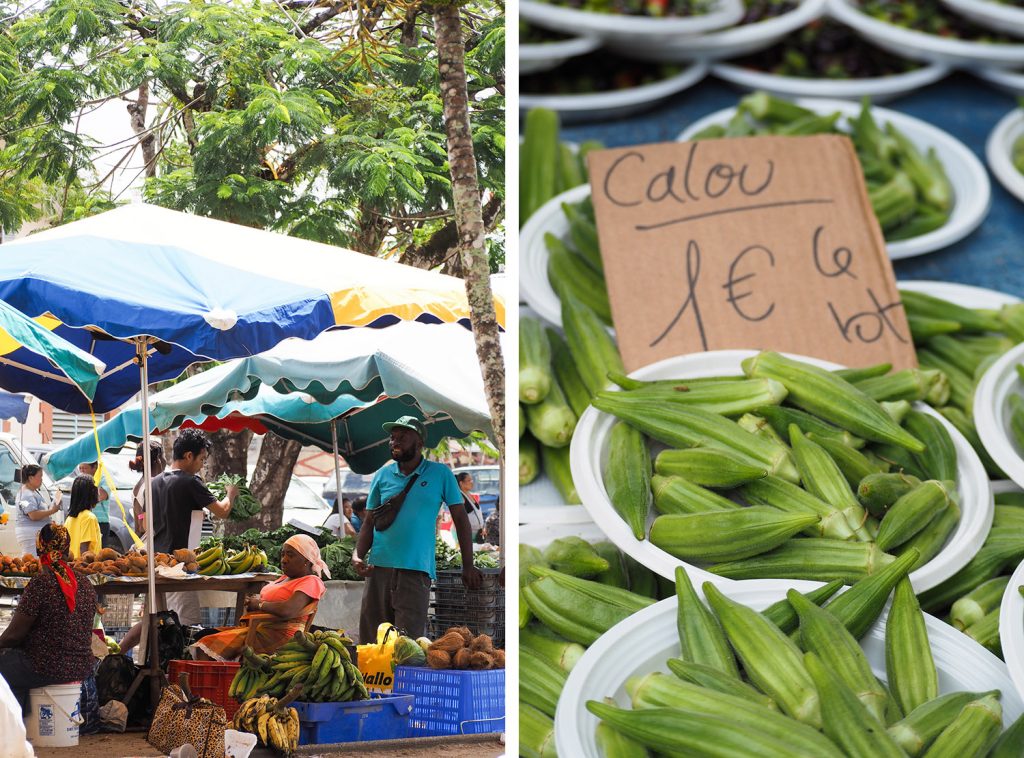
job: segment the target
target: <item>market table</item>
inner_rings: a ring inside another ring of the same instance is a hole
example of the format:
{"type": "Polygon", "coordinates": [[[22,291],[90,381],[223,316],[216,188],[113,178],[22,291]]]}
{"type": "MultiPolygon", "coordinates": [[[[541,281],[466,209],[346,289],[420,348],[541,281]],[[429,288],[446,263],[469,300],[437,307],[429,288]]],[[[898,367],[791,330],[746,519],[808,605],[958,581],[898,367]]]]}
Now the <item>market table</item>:
{"type": "MultiPolygon", "coordinates": [[[[962,241],[940,251],[893,262],[897,279],[936,280],[958,282],[992,289],[1024,297],[1024,206],[992,178],[992,207],[980,227],[962,241]]],[[[1014,97],[969,74],[957,73],[913,94],[884,103],[884,107],[924,120],[956,137],[985,163],[985,142],[999,120],[1016,105],[1014,97]]],[[[562,128],[563,139],[579,142],[592,139],[600,140],[610,147],[655,142],[673,141],[685,127],[710,113],[734,105],[745,93],[710,76],[698,85],[675,96],[660,107],[626,119],[593,123],[562,128]]]]}

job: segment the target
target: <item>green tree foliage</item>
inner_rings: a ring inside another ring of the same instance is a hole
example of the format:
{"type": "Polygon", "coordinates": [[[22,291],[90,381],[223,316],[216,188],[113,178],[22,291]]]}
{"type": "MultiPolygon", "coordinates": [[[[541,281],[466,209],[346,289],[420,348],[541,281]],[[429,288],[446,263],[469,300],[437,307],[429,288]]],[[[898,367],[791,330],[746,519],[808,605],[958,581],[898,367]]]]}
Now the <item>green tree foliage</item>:
{"type": "MultiPolygon", "coordinates": [[[[0,4],[0,129],[0,226],[12,233],[28,220],[57,213],[58,222],[108,208],[111,202],[91,165],[100,148],[78,131],[78,116],[112,98],[134,99],[141,84],[148,88],[151,107],[138,143],[149,140],[150,165],[143,192],[150,203],[391,257],[426,244],[452,221],[451,184],[446,155],[436,50],[430,37],[430,16],[415,4],[390,0],[346,3],[321,0],[223,0],[219,2],[154,2],[150,0],[25,0],[0,4]]],[[[500,205],[504,196],[504,21],[500,7],[469,5],[463,15],[476,156],[484,195],[500,205]]],[[[500,233],[492,246],[492,262],[504,258],[500,233]]],[[[492,229],[500,224],[501,212],[492,215],[492,229]]]]}

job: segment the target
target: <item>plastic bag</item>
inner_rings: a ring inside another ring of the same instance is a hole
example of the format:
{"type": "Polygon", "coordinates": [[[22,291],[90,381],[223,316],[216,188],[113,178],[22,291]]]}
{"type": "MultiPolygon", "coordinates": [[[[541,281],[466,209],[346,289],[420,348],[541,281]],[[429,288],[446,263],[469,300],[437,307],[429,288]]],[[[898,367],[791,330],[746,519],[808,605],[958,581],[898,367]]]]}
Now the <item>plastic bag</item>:
{"type": "Polygon", "coordinates": [[[370,693],[388,694],[393,690],[394,676],[392,663],[395,645],[400,635],[400,630],[386,622],[378,626],[377,644],[362,644],[357,646],[357,665],[363,676],[365,685],[370,693]]]}
{"type": "Polygon", "coordinates": [[[0,742],[0,758],[33,758],[34,754],[32,746],[27,742],[21,707],[5,679],[0,675],[0,735],[4,735],[0,742]]]}
{"type": "Polygon", "coordinates": [[[80,699],[80,713],[83,721],[78,732],[82,735],[94,734],[100,731],[101,723],[99,712],[100,707],[98,689],[95,676],[90,676],[82,680],[80,699]]]}
{"type": "Polygon", "coordinates": [[[111,700],[99,708],[99,716],[101,723],[101,730],[107,732],[113,732],[122,733],[126,730],[128,715],[128,710],[124,703],[117,700],[111,700]]]}

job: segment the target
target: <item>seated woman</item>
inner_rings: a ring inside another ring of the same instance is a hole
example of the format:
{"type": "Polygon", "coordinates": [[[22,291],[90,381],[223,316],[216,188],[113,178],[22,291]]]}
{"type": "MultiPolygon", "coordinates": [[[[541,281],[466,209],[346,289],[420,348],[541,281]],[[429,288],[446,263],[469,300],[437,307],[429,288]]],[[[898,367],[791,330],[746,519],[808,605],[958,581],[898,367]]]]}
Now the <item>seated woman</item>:
{"type": "Polygon", "coordinates": [[[37,551],[42,568],[41,572],[28,583],[9,626],[0,637],[0,677],[6,680],[22,707],[27,713],[29,689],[79,681],[93,674],[95,660],[91,648],[94,618],[97,608],[97,598],[93,587],[86,577],[76,574],[67,563],[70,540],[69,531],[61,525],[47,524],[37,533],[37,551]]]}
{"type": "Polygon", "coordinates": [[[71,491],[68,518],[65,525],[70,534],[71,545],[70,549],[71,557],[77,560],[86,552],[98,553],[102,548],[102,540],[99,522],[92,510],[98,503],[99,491],[91,477],[83,475],[74,480],[71,491]]]}
{"type": "Polygon", "coordinates": [[[257,628],[255,641],[252,646],[256,653],[273,653],[305,625],[307,617],[301,615],[304,608],[322,597],[326,589],[319,575],[331,578],[314,539],[306,535],[294,535],[285,541],[281,555],[281,566],[284,576],[264,587],[258,596],[249,596],[247,603],[248,613],[241,617],[242,626],[222,629],[215,633],[204,636],[192,646],[194,656],[198,659],[211,659],[219,661],[234,661],[241,656],[249,631],[249,621],[254,613],[274,616],[275,620],[263,621],[257,628]]]}

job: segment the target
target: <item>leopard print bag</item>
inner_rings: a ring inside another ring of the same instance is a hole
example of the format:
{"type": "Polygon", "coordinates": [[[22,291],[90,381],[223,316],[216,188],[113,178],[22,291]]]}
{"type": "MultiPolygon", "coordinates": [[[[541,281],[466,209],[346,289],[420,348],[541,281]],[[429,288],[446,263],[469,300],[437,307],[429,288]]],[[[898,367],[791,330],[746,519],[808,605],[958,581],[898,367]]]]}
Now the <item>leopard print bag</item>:
{"type": "Polygon", "coordinates": [[[187,675],[182,674],[182,686],[172,685],[164,689],[146,740],[154,747],[166,755],[176,748],[188,743],[196,749],[199,758],[222,758],[225,754],[225,733],[227,722],[224,708],[207,699],[193,697],[187,686],[187,675]]]}

